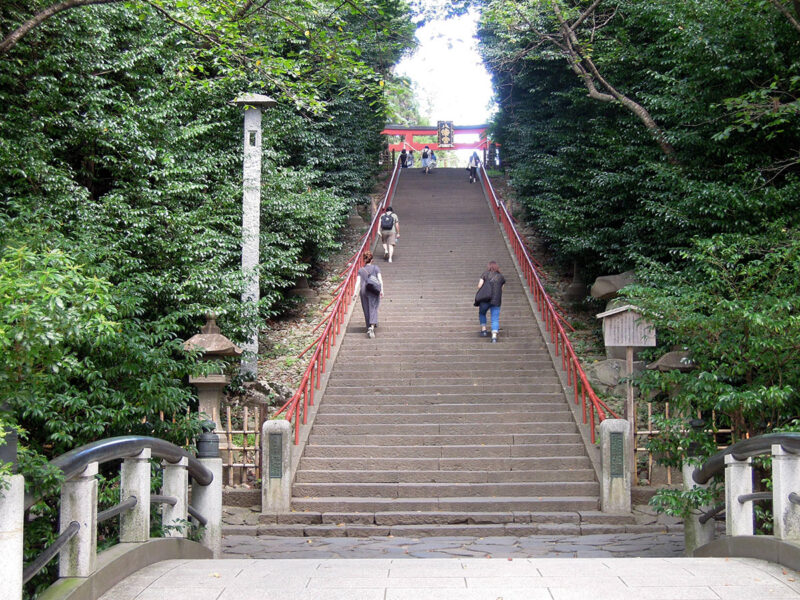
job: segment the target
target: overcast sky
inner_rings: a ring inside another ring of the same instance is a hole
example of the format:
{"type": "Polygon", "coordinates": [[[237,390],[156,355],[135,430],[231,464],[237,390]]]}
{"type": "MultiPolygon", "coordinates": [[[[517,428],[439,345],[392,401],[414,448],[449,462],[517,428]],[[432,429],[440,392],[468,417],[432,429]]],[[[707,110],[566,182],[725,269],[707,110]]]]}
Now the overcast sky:
{"type": "Polygon", "coordinates": [[[475,37],[477,15],[472,15],[432,22],[417,31],[417,37],[420,43],[418,50],[412,57],[404,60],[397,67],[397,74],[408,76],[414,82],[421,113],[429,117],[431,123],[435,124],[439,120],[451,120],[456,125],[472,125],[486,123],[494,109],[490,108],[492,97],[491,80],[483,65],[477,50],[477,41],[475,37]]]}

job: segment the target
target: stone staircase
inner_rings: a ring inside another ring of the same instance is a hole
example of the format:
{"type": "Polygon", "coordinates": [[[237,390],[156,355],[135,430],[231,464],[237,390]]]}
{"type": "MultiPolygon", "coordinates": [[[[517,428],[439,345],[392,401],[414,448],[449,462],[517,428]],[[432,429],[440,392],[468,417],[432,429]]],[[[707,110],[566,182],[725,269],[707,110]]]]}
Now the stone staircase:
{"type": "Polygon", "coordinates": [[[427,176],[415,169],[403,171],[393,205],[400,218],[401,235],[392,265],[381,259],[382,250],[375,252],[386,286],[375,340],[367,339],[360,304],[354,310],[296,473],[290,515],[260,515],[259,534],[320,536],[325,535],[505,535],[603,533],[642,530],[631,517],[599,513],[599,484],[549,354],[501,234],[477,183],[470,186],[462,169],[439,170],[427,176]],[[507,279],[503,297],[499,343],[480,337],[474,298],[478,278],[492,258],[498,262],[507,279]]]}

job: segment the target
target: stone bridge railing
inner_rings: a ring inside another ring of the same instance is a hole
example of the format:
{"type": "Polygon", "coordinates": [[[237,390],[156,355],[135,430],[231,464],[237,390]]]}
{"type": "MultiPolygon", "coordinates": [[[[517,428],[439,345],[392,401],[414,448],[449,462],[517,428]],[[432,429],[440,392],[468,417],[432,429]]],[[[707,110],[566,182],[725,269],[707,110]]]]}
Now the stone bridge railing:
{"type": "Polygon", "coordinates": [[[219,555],[221,550],[222,464],[219,457],[217,435],[205,432],[198,440],[198,456],[193,456],[180,447],[160,439],[138,436],[115,437],[85,445],[55,459],[49,463],[62,471],[64,479],[61,489],[59,537],[29,564],[23,566],[23,538],[26,513],[39,499],[35,494],[24,494],[24,478],[15,474],[0,487],[0,578],[2,584],[2,599],[21,600],[23,585],[58,555],[60,579],[40,597],[77,598],[98,597],[133,572],[151,563],[174,558],[205,558],[219,555]],[[122,459],[120,474],[120,505],[98,513],[98,469],[100,464],[122,459]],[[119,544],[97,554],[97,524],[119,517],[119,544]],[[150,538],[151,504],[161,504],[164,538],[150,538]],[[160,495],[151,495],[151,459],[161,459],[163,482],[160,495]],[[189,518],[201,526],[199,543],[187,539],[189,518]]]}
{"type": "Polygon", "coordinates": [[[757,558],[779,563],[794,569],[800,568],[800,433],[778,433],[764,435],[741,441],[714,455],[699,467],[684,466],[684,479],[690,487],[708,485],[715,476],[724,472],[725,503],[704,507],[686,520],[687,553],[697,556],[737,556],[757,558]],[[771,455],[772,470],[772,491],[754,492],[752,457],[771,455]],[[773,516],[772,535],[756,535],[754,502],[770,502],[773,516]],[[726,537],[715,539],[715,518],[719,518],[724,514],[726,526],[726,537]]]}

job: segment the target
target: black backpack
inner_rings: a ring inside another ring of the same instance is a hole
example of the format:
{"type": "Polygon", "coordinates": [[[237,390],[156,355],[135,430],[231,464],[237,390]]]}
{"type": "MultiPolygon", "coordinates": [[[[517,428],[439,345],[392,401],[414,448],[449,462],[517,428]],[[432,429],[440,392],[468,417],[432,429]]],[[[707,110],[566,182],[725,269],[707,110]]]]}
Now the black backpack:
{"type": "Polygon", "coordinates": [[[428,158],[428,150],[423,150],[422,155],[423,158],[428,158]]]}
{"type": "Polygon", "coordinates": [[[391,230],[394,226],[394,218],[392,213],[386,212],[381,217],[381,230],[391,230]]]}

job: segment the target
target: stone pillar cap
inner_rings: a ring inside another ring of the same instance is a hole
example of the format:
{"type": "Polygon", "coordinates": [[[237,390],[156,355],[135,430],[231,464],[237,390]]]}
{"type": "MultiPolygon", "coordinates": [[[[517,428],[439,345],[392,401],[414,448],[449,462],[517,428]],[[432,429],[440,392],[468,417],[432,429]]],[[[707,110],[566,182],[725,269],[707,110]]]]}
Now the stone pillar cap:
{"type": "Polygon", "coordinates": [[[216,322],[214,314],[208,314],[206,324],[201,329],[201,333],[193,336],[184,343],[184,348],[188,350],[203,349],[205,356],[237,356],[242,354],[242,349],[237,346],[229,339],[221,334],[216,322]]]}
{"type": "Polygon", "coordinates": [[[268,108],[277,105],[277,101],[270,97],[265,95],[253,93],[242,93],[232,102],[240,107],[251,106],[262,108],[268,108]]]}

